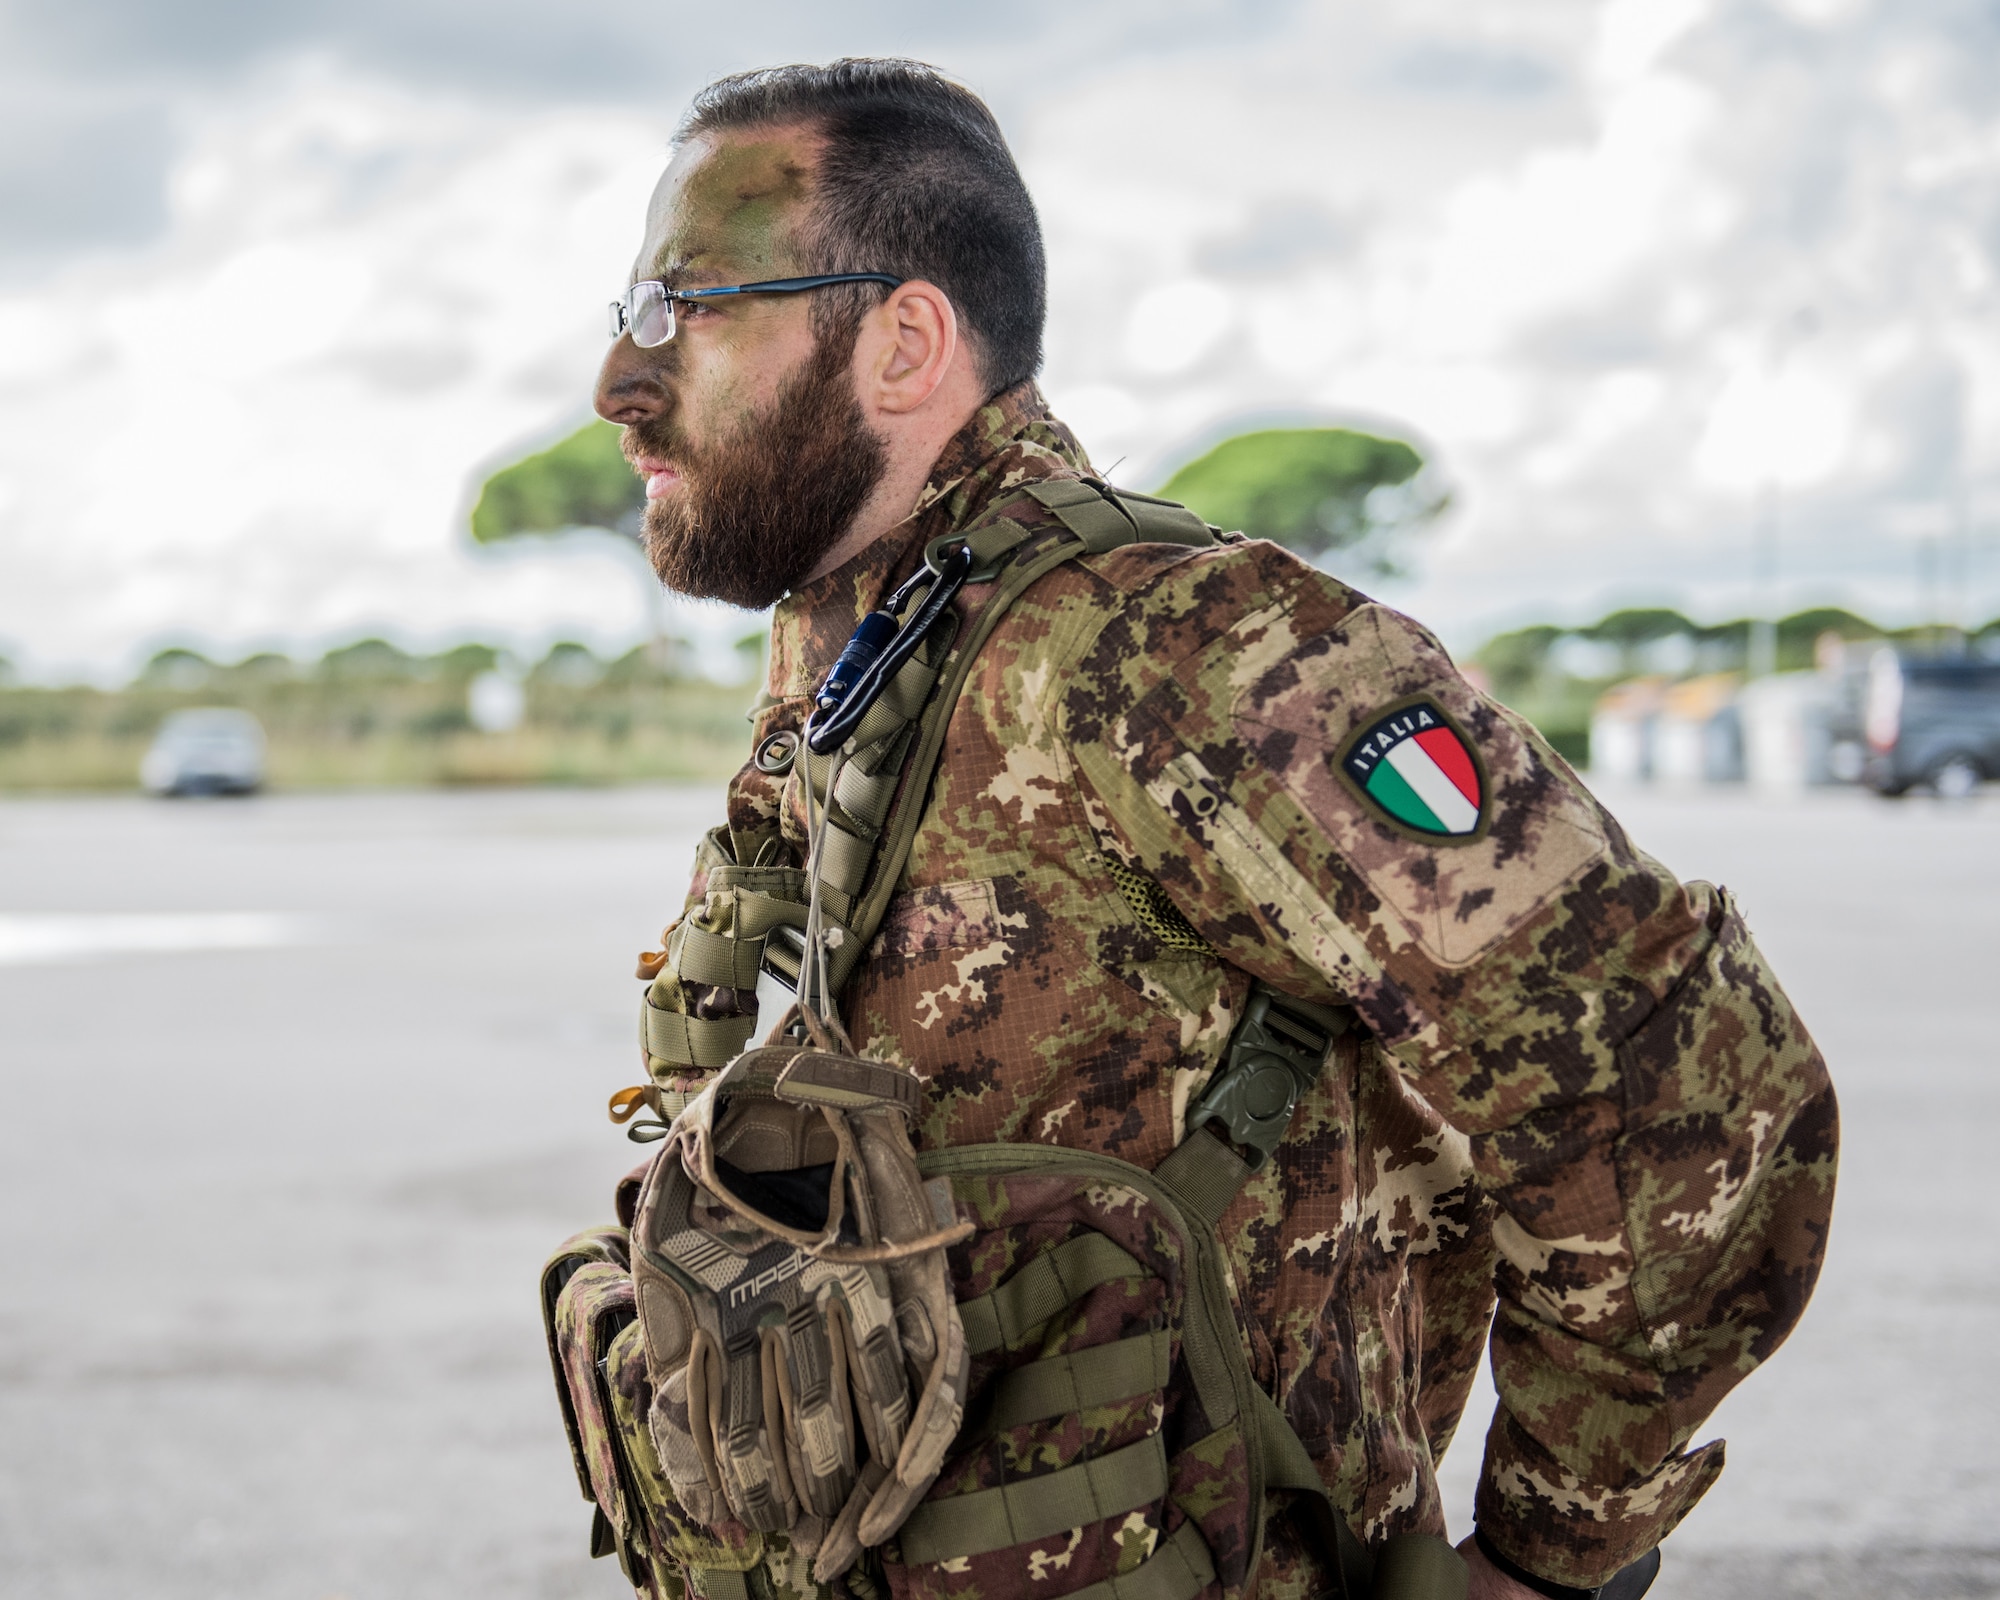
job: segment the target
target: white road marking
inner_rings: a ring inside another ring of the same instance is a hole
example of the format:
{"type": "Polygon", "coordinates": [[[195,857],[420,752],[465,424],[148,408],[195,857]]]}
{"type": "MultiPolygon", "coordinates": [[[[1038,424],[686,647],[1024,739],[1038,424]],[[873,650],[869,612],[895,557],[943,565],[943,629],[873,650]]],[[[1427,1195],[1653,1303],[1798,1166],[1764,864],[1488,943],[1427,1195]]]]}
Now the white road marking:
{"type": "Polygon", "coordinates": [[[271,948],[308,943],[316,931],[313,919],[286,913],[254,912],[205,912],[201,913],[62,913],[40,914],[0,913],[0,966],[48,965],[144,954],[271,948]]]}

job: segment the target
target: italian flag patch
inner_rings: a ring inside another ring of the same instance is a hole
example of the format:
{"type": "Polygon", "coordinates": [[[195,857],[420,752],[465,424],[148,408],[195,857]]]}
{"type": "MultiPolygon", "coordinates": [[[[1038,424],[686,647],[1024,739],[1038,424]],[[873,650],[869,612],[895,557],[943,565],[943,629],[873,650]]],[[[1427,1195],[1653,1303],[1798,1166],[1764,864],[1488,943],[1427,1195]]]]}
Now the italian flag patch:
{"type": "Polygon", "coordinates": [[[1484,815],[1485,789],[1481,769],[1470,745],[1432,700],[1416,699],[1383,715],[1351,741],[1339,758],[1342,772],[1368,801],[1406,829],[1441,840],[1468,840],[1478,832],[1484,815]]]}

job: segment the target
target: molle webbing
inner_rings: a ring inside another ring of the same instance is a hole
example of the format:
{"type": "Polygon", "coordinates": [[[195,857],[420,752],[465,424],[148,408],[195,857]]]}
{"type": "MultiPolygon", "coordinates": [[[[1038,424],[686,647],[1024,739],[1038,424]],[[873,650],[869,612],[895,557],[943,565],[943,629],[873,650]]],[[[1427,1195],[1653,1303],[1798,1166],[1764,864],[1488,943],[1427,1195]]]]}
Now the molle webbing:
{"type": "Polygon", "coordinates": [[[1199,1525],[1191,1519],[1182,1523],[1139,1567],[1064,1596],[1064,1600],[1191,1600],[1216,1580],[1214,1567],[1199,1525]]]}
{"type": "Polygon", "coordinates": [[[1084,1233],[1038,1256],[1000,1286],[986,1294],[958,1303],[969,1353],[977,1355],[1014,1345],[1091,1289],[1116,1279],[1144,1277],[1145,1273],[1139,1262],[1104,1234],[1084,1233]]]}
{"type": "MultiPolygon", "coordinates": [[[[1031,1550],[1036,1543],[1068,1532],[1073,1542],[1089,1526],[1114,1527],[1133,1515],[1149,1520],[1171,1495],[1175,1472],[1157,1416],[1153,1431],[1114,1450],[994,1487],[928,1499],[916,1507],[897,1535],[904,1562],[946,1567],[991,1554],[1031,1550]]],[[[1127,1332],[1124,1337],[1042,1356],[996,1374],[967,1420],[957,1447],[976,1454],[1001,1431],[1164,1395],[1174,1377],[1177,1330],[1161,1324],[1127,1332]]],[[[990,1353],[1069,1339],[1086,1323],[1055,1327],[1056,1318],[1080,1314],[1103,1285],[1150,1276],[1148,1268],[1119,1243],[1095,1229],[1077,1233],[1029,1258],[990,1292],[958,1303],[971,1346],[990,1353]]],[[[1217,1571],[1201,1525],[1189,1517],[1171,1529],[1138,1567],[1061,1595],[1061,1600],[1191,1600],[1216,1582],[1217,1571]]],[[[1004,1147],[966,1147],[929,1157],[930,1169],[976,1173],[1003,1165],[1010,1154],[1004,1147]]],[[[1053,1168],[1074,1154],[1039,1146],[1029,1162],[1053,1168]]],[[[1200,1390],[1204,1406],[1218,1415],[1229,1410],[1212,1387],[1200,1390]]],[[[1103,1178],[1128,1169],[1098,1157],[1103,1178]]]]}
{"type": "MultiPolygon", "coordinates": [[[[1219,542],[1218,533],[1178,504],[1064,476],[1026,484],[1021,492],[1056,518],[1060,531],[1003,517],[933,541],[928,557],[963,542],[978,561],[977,581],[999,580],[997,588],[955,641],[951,622],[895,675],[845,747],[829,793],[835,759],[800,750],[793,769],[828,813],[817,867],[829,940],[829,979],[836,995],[855,969],[887,910],[920,823],[952,710],[981,646],[1016,598],[1047,572],[1069,560],[1143,541],[1202,548],[1219,542]]],[[[804,926],[808,888],[804,872],[720,860],[709,869],[707,901],[672,931],[664,956],[665,992],[686,984],[744,992],[757,988],[774,926],[804,926]]],[[[655,1080],[719,1070],[756,1036],[757,1017],[695,1018],[649,999],[642,1009],[641,1036],[655,1080]]],[[[769,966],[795,986],[794,962],[772,945],[769,966]]]]}
{"type": "Polygon", "coordinates": [[[682,981],[719,987],[742,989],[755,988],[760,962],[761,944],[750,939],[730,938],[694,925],[682,930],[675,968],[682,981]]]}
{"type": "Polygon", "coordinates": [[[642,1014],[643,1042],[650,1059],[672,1064],[669,1070],[679,1074],[691,1067],[699,1072],[719,1071],[748,1045],[755,1028],[755,1018],[748,1015],[707,1020],[646,1005],[642,1014]]]}
{"type": "Polygon", "coordinates": [[[1163,1329],[1038,1360],[998,1378],[979,1418],[981,1432],[995,1432],[1030,1422],[1110,1405],[1166,1386],[1171,1374],[1172,1334],[1163,1329]]]}
{"type": "Polygon", "coordinates": [[[705,1600],[754,1600],[745,1572],[726,1568],[697,1568],[692,1571],[696,1584],[705,1600]]]}
{"type": "Polygon", "coordinates": [[[933,1563],[1024,1545],[1153,1504],[1166,1496],[1169,1476],[1164,1437],[1155,1431],[1134,1444],[1065,1468],[988,1489],[922,1502],[912,1511],[897,1535],[905,1561],[933,1563]]]}

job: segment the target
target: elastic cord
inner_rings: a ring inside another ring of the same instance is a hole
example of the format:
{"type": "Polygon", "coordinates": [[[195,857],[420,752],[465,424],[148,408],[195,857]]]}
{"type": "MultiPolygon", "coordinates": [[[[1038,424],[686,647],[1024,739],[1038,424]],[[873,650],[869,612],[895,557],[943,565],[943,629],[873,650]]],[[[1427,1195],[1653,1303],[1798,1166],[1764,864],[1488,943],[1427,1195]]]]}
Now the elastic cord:
{"type": "Polygon", "coordinates": [[[812,753],[826,756],[846,742],[895,673],[912,657],[972,571],[975,560],[969,548],[962,545],[948,557],[917,612],[850,689],[840,705],[822,722],[819,712],[809,719],[804,730],[805,743],[812,753]]]}
{"type": "Polygon", "coordinates": [[[1508,1577],[1553,1600],[1596,1600],[1599,1589],[1565,1585],[1529,1572],[1499,1550],[1481,1530],[1475,1527],[1474,1536],[1477,1546],[1490,1563],[1508,1577]]]}
{"type": "Polygon", "coordinates": [[[1642,1600],[1656,1577],[1661,1563],[1660,1551],[1657,1546],[1627,1565],[1603,1584],[1593,1588],[1565,1585],[1529,1572],[1500,1551],[1480,1528],[1475,1527],[1473,1537],[1478,1547],[1490,1563],[1507,1576],[1552,1600],[1642,1600]]]}

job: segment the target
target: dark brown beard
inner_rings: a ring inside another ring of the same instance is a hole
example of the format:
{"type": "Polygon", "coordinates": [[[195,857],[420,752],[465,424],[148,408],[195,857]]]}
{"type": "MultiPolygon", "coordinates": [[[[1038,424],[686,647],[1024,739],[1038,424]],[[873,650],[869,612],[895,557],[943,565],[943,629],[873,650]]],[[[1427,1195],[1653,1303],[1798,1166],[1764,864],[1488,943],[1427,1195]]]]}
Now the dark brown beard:
{"type": "Polygon", "coordinates": [[[651,455],[670,460],[684,480],[669,499],[647,503],[644,521],[645,550],[662,583],[676,592],[756,610],[771,605],[806,578],[845,533],[886,469],[886,446],[870,429],[853,391],[850,341],[822,339],[778,393],[769,411],[712,445],[695,450],[679,434],[670,417],[628,427],[623,446],[629,458],[651,455]]]}

